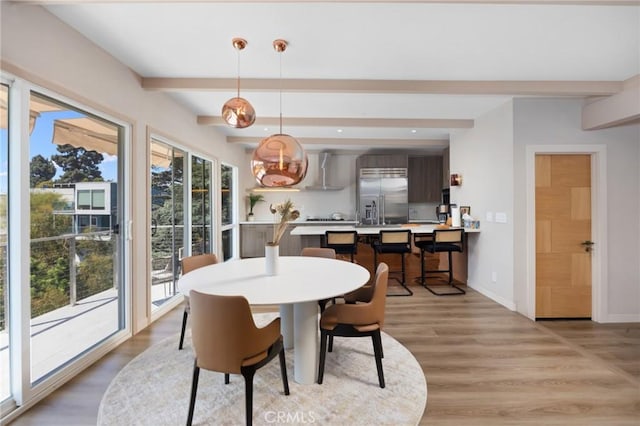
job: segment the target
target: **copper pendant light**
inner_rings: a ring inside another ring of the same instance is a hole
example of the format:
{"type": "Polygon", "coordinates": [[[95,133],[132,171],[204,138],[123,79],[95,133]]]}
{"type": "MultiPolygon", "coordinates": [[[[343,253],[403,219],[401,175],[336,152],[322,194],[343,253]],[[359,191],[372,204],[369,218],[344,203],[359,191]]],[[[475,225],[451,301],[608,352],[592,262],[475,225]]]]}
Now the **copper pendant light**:
{"type": "Polygon", "coordinates": [[[247,44],[246,40],[241,38],[233,38],[232,43],[234,47],[238,52],[238,66],[237,89],[237,96],[227,101],[222,108],[222,116],[226,123],[231,126],[237,128],[245,128],[251,126],[255,121],[256,116],[255,111],[251,104],[245,99],[240,97],[239,52],[245,48],[247,44]]]}
{"type": "MultiPolygon", "coordinates": [[[[265,187],[286,187],[294,185],[302,181],[306,175],[308,163],[308,156],[298,141],[291,136],[282,133],[282,62],[280,56],[280,130],[278,134],[274,134],[262,140],[254,152],[251,164],[253,174],[259,184],[265,187]]],[[[274,49],[281,54],[286,50],[287,44],[285,40],[278,39],[273,42],[274,49]]]]}

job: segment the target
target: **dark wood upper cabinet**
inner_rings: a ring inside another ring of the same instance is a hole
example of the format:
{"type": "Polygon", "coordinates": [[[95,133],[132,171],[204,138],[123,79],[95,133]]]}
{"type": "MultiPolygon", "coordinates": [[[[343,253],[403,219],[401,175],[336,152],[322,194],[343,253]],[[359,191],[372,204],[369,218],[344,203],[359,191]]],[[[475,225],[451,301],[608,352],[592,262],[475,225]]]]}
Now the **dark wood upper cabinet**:
{"type": "Polygon", "coordinates": [[[407,168],[408,166],[407,162],[408,158],[406,154],[378,154],[370,155],[363,155],[357,158],[356,162],[357,170],[364,168],[407,168]]]}
{"type": "Polygon", "coordinates": [[[408,199],[409,203],[440,202],[441,198],[443,167],[441,156],[412,156],[408,158],[408,199]]]}

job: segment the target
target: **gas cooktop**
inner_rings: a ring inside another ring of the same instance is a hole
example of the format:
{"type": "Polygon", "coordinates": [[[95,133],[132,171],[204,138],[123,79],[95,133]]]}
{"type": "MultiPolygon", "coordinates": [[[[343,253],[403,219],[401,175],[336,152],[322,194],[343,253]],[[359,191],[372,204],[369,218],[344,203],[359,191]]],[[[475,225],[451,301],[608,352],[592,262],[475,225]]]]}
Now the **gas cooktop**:
{"type": "Polygon", "coordinates": [[[334,219],[330,218],[314,217],[309,217],[305,220],[308,222],[335,222],[344,221],[344,219],[334,219]]]}

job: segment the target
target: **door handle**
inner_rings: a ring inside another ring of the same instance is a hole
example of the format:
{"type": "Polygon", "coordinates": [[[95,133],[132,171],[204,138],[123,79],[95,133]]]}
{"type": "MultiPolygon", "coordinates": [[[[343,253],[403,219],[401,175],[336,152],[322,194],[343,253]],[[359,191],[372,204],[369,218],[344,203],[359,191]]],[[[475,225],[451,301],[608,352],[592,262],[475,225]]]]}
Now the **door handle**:
{"type": "Polygon", "coordinates": [[[592,248],[592,247],[595,243],[594,242],[589,240],[586,240],[581,243],[581,245],[585,248],[585,252],[590,252],[592,248]]]}

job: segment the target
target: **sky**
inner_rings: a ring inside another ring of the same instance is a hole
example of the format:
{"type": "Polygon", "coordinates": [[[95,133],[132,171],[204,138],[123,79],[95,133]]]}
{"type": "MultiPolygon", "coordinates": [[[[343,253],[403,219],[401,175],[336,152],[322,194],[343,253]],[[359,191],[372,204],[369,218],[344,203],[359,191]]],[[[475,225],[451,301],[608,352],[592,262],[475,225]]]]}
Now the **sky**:
{"type": "MultiPolygon", "coordinates": [[[[36,120],[35,126],[30,137],[30,159],[39,154],[48,159],[59,152],[56,150],[57,145],[53,143],[53,126],[56,119],[74,118],[85,117],[84,113],[68,110],[66,111],[43,112],[36,120]]],[[[6,194],[8,185],[8,161],[7,154],[8,132],[7,128],[0,128],[0,194],[6,194]]],[[[117,177],[117,157],[103,153],[104,161],[99,165],[104,181],[116,181],[117,177]]],[[[54,179],[61,176],[62,170],[56,166],[57,171],[54,179]]]]}

